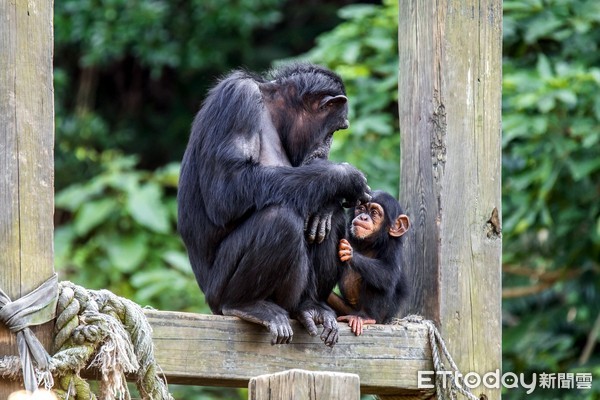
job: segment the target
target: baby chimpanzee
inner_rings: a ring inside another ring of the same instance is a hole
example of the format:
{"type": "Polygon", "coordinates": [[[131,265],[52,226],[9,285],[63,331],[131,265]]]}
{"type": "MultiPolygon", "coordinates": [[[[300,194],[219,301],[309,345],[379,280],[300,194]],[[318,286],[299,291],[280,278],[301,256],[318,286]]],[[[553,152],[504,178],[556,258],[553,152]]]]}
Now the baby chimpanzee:
{"type": "Polygon", "coordinates": [[[355,207],[353,217],[348,225],[347,239],[340,239],[338,255],[341,261],[346,263],[339,285],[342,297],[334,293],[329,296],[328,303],[338,314],[338,321],[348,321],[353,333],[358,336],[362,333],[364,324],[387,323],[397,314],[401,299],[406,296],[407,285],[405,281],[401,258],[401,236],[409,230],[410,222],[396,199],[388,193],[381,191],[375,191],[370,202],[355,207]]]}

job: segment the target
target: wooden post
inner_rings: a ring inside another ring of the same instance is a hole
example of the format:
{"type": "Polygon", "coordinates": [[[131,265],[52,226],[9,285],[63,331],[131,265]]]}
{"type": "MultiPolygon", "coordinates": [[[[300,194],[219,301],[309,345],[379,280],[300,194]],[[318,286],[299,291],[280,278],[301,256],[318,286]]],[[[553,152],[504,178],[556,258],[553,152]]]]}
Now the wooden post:
{"type": "MultiPolygon", "coordinates": [[[[412,220],[412,227],[405,241],[405,257],[413,293],[402,312],[420,314],[439,323],[451,353],[463,374],[471,372],[483,374],[501,368],[501,241],[499,216],[501,212],[501,92],[502,0],[453,0],[417,1],[401,0],[399,10],[399,103],[401,139],[401,200],[412,220]]],[[[478,396],[485,394],[489,400],[500,398],[500,390],[488,390],[481,386],[472,392],[478,396]]]]}
{"type": "MultiPolygon", "coordinates": [[[[15,300],[27,294],[51,277],[53,273],[53,176],[54,107],[53,98],[53,0],[1,0],[0,6],[0,124],[0,286],[11,299],[15,300]]],[[[15,336],[0,323],[0,355],[17,354],[15,336]]],[[[48,323],[34,329],[35,334],[48,349],[51,343],[52,324],[48,323]]],[[[0,379],[0,399],[6,399],[11,392],[23,387],[19,383],[0,379]]]]}
{"type": "Polygon", "coordinates": [[[278,373],[259,376],[251,379],[249,383],[249,400],[317,400],[321,399],[338,400],[360,400],[360,389],[359,376],[355,374],[331,372],[316,372],[294,369],[278,373]]]}

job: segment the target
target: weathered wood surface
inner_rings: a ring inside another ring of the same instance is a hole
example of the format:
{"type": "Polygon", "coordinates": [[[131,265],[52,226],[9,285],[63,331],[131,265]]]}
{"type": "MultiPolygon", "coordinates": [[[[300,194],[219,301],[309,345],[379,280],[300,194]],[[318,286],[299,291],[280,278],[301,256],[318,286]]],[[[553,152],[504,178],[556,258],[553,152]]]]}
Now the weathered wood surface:
{"type": "Polygon", "coordinates": [[[342,326],[339,343],[332,348],[325,346],[318,337],[310,337],[297,322],[293,321],[294,336],[292,344],[270,346],[270,337],[265,328],[231,317],[145,310],[152,328],[156,359],[170,383],[178,383],[200,385],[246,387],[251,378],[297,368],[314,371],[354,373],[359,375],[362,392],[386,394],[415,393],[417,388],[417,370],[432,370],[431,355],[425,327],[418,324],[394,325],[368,325],[362,336],[355,337],[346,325],[342,326]]]}
{"type": "MultiPolygon", "coordinates": [[[[52,55],[53,51],[53,2],[49,0],[1,0],[0,5],[0,268],[0,286],[12,300],[26,295],[45,281],[53,274],[53,177],[54,116],[52,55]]],[[[0,325],[0,354],[17,354],[15,337],[0,325]]],[[[33,330],[43,343],[49,345],[51,341],[51,323],[33,330]]],[[[0,399],[8,398],[8,394],[22,385],[16,383],[0,380],[0,399]]]]}
{"type": "MultiPolygon", "coordinates": [[[[402,312],[420,314],[441,323],[441,331],[462,373],[493,371],[501,366],[501,243],[499,218],[492,218],[495,209],[501,216],[501,75],[502,5],[500,0],[457,0],[415,1],[401,0],[400,5],[399,28],[399,105],[401,137],[401,200],[413,222],[413,227],[405,237],[405,256],[413,292],[402,312]]],[[[473,391],[477,395],[484,393],[491,399],[498,399],[501,392],[481,389],[473,391]]]]}
{"type": "Polygon", "coordinates": [[[320,400],[324,399],[333,400],[360,400],[360,383],[359,376],[355,374],[334,372],[318,372],[294,369],[274,374],[262,375],[251,379],[249,385],[249,400],[320,400]]]}

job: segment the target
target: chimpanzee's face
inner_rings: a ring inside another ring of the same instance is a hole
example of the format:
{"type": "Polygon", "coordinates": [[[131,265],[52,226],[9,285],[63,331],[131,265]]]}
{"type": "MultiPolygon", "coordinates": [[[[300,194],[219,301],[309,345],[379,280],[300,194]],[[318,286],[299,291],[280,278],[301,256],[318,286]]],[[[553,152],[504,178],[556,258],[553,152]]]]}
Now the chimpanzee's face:
{"type": "Polygon", "coordinates": [[[309,123],[308,129],[301,129],[298,133],[302,132],[302,135],[306,135],[307,147],[306,153],[303,158],[302,164],[306,164],[315,159],[328,159],[334,133],[339,130],[348,128],[349,124],[348,119],[348,111],[347,98],[343,95],[331,96],[327,95],[323,97],[311,107],[311,114],[308,119],[309,123]]]}
{"type": "Polygon", "coordinates": [[[384,208],[379,203],[370,202],[355,207],[354,218],[351,223],[351,227],[350,231],[354,238],[362,240],[367,239],[379,232],[383,225],[385,220],[384,208]]]}
{"type": "Polygon", "coordinates": [[[260,85],[264,103],[269,111],[273,125],[280,136],[282,146],[292,166],[297,166],[308,163],[315,159],[328,159],[334,132],[348,127],[348,106],[343,85],[340,81],[320,72],[312,71],[292,76],[281,82],[275,80],[260,85]]]}

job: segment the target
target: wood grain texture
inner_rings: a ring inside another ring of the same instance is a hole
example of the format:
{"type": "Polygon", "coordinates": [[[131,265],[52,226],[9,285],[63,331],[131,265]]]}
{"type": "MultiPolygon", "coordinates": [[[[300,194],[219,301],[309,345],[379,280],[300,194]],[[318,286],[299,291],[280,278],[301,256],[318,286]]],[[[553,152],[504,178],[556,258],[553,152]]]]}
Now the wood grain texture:
{"type": "Polygon", "coordinates": [[[359,376],[355,374],[332,372],[318,372],[293,369],[279,373],[263,375],[251,379],[249,385],[249,400],[319,400],[323,399],[334,400],[360,400],[360,385],[359,376]]]}
{"type": "MultiPolygon", "coordinates": [[[[53,274],[53,181],[54,177],[53,164],[54,120],[52,55],[53,51],[53,2],[49,0],[5,0],[0,3],[0,108],[0,286],[12,299],[16,299],[32,291],[53,274]]],[[[0,354],[16,354],[15,337],[0,326],[0,354]]],[[[49,345],[51,341],[51,323],[34,330],[42,342],[49,345]]],[[[20,385],[0,380],[0,398],[5,398],[20,385]]]]}
{"type": "Polygon", "coordinates": [[[332,348],[326,347],[319,338],[309,336],[297,322],[293,321],[294,336],[292,344],[271,346],[269,333],[260,326],[229,317],[146,310],[146,314],[152,327],[156,359],[170,383],[179,383],[200,385],[246,387],[251,378],[297,368],[306,370],[351,373],[359,374],[362,393],[398,394],[405,393],[417,393],[417,370],[431,370],[432,364],[426,329],[420,324],[392,325],[367,325],[362,336],[355,337],[346,325],[340,327],[340,341],[332,348]]]}
{"type": "MultiPolygon", "coordinates": [[[[501,367],[501,236],[489,223],[495,208],[501,216],[501,70],[502,8],[500,0],[440,0],[428,2],[418,2],[403,0],[400,4],[399,53],[400,57],[399,85],[401,142],[401,200],[413,222],[413,228],[407,238],[405,255],[413,293],[402,312],[417,313],[438,321],[449,348],[462,372],[490,372],[501,367]]],[[[490,400],[499,398],[501,393],[480,388],[475,394],[486,394],[490,400]]]]}

